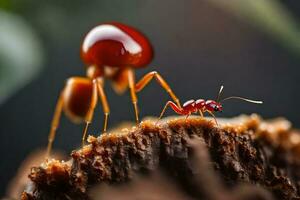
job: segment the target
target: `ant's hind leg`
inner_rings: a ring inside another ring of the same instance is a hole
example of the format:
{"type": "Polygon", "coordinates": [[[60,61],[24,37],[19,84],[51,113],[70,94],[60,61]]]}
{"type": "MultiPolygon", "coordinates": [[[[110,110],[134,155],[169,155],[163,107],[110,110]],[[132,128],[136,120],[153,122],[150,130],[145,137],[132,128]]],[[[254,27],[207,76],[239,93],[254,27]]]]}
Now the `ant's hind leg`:
{"type": "Polygon", "coordinates": [[[164,114],[168,106],[172,103],[174,103],[172,101],[168,101],[164,107],[160,115],[155,124],[156,124],[160,121],[164,114]]]}
{"type": "Polygon", "coordinates": [[[181,107],[180,102],[179,100],[168,84],[162,77],[158,72],[154,71],[147,73],[137,84],[136,82],[135,88],[136,92],[138,92],[142,90],[153,78],[154,77],[155,77],[157,81],[169,94],[173,100],[177,105],[180,109],[181,107]]]}
{"type": "Polygon", "coordinates": [[[184,115],[184,113],[182,109],[180,108],[182,107],[178,107],[174,102],[170,101],[168,101],[164,107],[156,123],[156,125],[163,116],[168,106],[170,106],[177,114],[184,115]]]}
{"type": "Polygon", "coordinates": [[[103,132],[105,133],[107,130],[108,117],[109,117],[110,110],[106,95],[103,88],[103,79],[101,78],[99,78],[95,80],[97,85],[98,91],[101,101],[103,109],[104,115],[104,119],[103,132]]]}
{"type": "Polygon", "coordinates": [[[174,103],[172,101],[168,101],[164,107],[158,119],[159,120],[162,118],[168,106],[172,103],[174,103]]]}
{"type": "Polygon", "coordinates": [[[54,139],[55,139],[56,131],[59,125],[59,122],[61,115],[64,102],[63,100],[64,90],[61,93],[57,102],[54,114],[52,121],[51,126],[50,132],[48,138],[48,144],[47,148],[46,157],[47,158],[49,157],[51,152],[54,139]]]}

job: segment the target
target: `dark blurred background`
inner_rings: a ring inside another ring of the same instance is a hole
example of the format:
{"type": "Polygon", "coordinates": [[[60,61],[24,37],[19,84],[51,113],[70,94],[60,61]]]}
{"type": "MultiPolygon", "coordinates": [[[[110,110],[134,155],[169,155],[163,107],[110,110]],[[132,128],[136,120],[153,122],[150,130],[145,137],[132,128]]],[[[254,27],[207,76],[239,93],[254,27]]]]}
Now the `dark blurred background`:
{"type": "MultiPolygon", "coordinates": [[[[114,21],[126,23],[138,28],[149,37],[155,50],[155,58],[149,67],[137,71],[137,80],[150,70],[157,70],[168,82],[183,102],[191,98],[215,98],[221,84],[225,85],[224,96],[237,95],[264,100],[263,106],[234,101],[225,102],[223,113],[217,116],[228,117],[244,114],[258,113],[265,118],[283,116],[290,120],[295,127],[300,127],[299,108],[298,102],[300,98],[299,90],[300,20],[300,1],[292,0],[278,1],[274,0],[252,1],[257,3],[240,3],[245,1],[234,0],[230,3],[221,3],[216,0],[192,0],[188,1],[158,0],[117,0],[81,1],[77,0],[57,1],[48,1],[26,0],[20,1],[0,0],[0,133],[0,197],[4,194],[7,183],[12,178],[21,162],[34,149],[45,147],[52,116],[58,95],[64,84],[66,79],[72,76],[85,76],[85,69],[79,55],[80,44],[86,32],[99,23],[114,21]]],[[[158,115],[169,97],[154,80],[145,90],[138,94],[139,98],[140,116],[158,115]]],[[[106,89],[111,109],[109,127],[124,121],[134,121],[133,110],[128,93],[122,96],[115,94],[108,83],[106,89]]],[[[68,152],[80,144],[83,125],[74,125],[63,116],[54,147],[68,152]]],[[[96,111],[94,121],[90,133],[99,134],[102,127],[102,111],[100,105],[96,111]]]]}

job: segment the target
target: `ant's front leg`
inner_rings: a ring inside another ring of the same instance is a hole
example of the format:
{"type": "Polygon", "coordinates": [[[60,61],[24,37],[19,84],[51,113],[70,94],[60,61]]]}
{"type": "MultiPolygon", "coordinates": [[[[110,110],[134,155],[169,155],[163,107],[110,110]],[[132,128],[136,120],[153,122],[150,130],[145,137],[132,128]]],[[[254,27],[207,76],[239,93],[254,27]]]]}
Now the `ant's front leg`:
{"type": "Polygon", "coordinates": [[[216,117],[211,111],[207,110],[207,111],[213,118],[217,126],[219,126],[218,122],[217,121],[216,117]]]}

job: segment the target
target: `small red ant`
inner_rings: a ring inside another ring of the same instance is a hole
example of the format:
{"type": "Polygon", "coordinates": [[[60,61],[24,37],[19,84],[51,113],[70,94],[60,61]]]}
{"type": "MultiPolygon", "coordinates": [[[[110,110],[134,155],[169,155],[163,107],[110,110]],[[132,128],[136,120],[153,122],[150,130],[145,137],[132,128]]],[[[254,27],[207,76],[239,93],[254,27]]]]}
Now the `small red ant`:
{"type": "Polygon", "coordinates": [[[220,101],[220,97],[222,93],[224,87],[222,85],[217,96],[216,100],[209,100],[199,99],[195,101],[196,100],[190,100],[184,103],[182,107],[177,106],[174,102],[170,101],[167,102],[162,111],[159,117],[158,121],[162,118],[168,106],[170,106],[177,114],[186,116],[186,120],[192,113],[196,113],[199,112],[200,116],[204,118],[204,113],[207,112],[213,117],[217,125],[218,125],[215,115],[212,113],[217,112],[222,112],[223,108],[221,102],[222,102],[229,99],[238,99],[257,104],[261,104],[264,102],[260,101],[252,100],[245,98],[237,96],[233,96],[225,98],[221,100],[220,101]]]}

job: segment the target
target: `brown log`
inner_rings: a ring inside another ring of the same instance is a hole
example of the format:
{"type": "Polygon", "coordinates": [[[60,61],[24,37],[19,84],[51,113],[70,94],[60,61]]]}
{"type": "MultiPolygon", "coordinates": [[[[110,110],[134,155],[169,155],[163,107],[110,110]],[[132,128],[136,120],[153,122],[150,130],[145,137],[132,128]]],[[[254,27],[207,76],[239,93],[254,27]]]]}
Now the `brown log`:
{"type": "Polygon", "coordinates": [[[157,125],[151,121],[145,121],[138,127],[128,131],[120,131],[102,135],[97,138],[89,136],[89,144],[78,150],[71,152],[72,159],[67,162],[55,160],[49,160],[37,167],[33,167],[29,176],[31,181],[22,195],[22,200],[71,199],[118,199],[116,198],[109,198],[109,194],[117,195],[119,191],[124,191],[123,199],[142,192],[146,195],[143,199],[152,199],[148,195],[153,194],[152,189],[161,195],[162,200],[164,191],[158,190],[157,184],[163,186],[173,185],[172,189],[166,189],[165,193],[180,193],[183,197],[177,199],[300,199],[300,133],[292,129],[290,123],[283,119],[279,119],[271,121],[265,121],[255,114],[227,120],[218,119],[220,126],[215,125],[213,121],[197,117],[186,120],[182,118],[166,120],[157,125]],[[136,189],[145,182],[136,180],[136,174],[143,174],[143,181],[151,178],[158,170],[167,181],[161,181],[156,184],[151,184],[144,188],[136,189]],[[103,191],[103,184],[109,184],[110,190],[103,191]],[[121,186],[132,188],[131,189],[113,190],[121,186]],[[101,194],[108,194],[105,196],[100,198],[101,194]],[[110,193],[106,191],[115,191],[110,193]]]}

